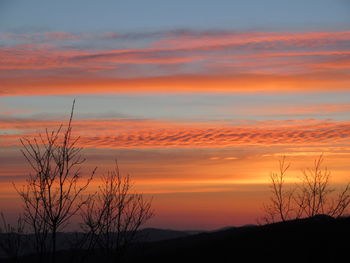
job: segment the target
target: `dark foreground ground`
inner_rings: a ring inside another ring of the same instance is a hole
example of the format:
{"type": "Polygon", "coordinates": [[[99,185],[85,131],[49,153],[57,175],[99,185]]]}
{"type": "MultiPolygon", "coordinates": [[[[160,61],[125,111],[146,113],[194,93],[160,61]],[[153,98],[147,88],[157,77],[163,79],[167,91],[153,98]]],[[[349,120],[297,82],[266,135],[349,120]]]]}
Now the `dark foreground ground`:
{"type": "MultiPolygon", "coordinates": [[[[235,228],[209,233],[204,233],[192,235],[185,235],[181,237],[165,240],[153,242],[147,242],[136,244],[128,250],[122,262],[160,262],[164,263],[173,262],[283,262],[350,262],[350,218],[335,219],[324,216],[317,216],[313,218],[297,220],[261,226],[254,226],[235,228]]],[[[100,256],[91,254],[86,262],[107,262],[100,256]]],[[[70,262],[68,258],[68,252],[61,252],[57,262],[70,262]]],[[[29,262],[29,257],[28,259],[22,262],[29,262]]],[[[71,262],[78,262],[73,259],[71,262]]]]}
{"type": "Polygon", "coordinates": [[[214,233],[206,233],[178,239],[154,243],[145,244],[143,252],[130,255],[128,262],[245,262],[350,262],[350,218],[336,219],[320,216],[314,218],[273,224],[262,226],[246,227],[226,230],[214,233]]]}

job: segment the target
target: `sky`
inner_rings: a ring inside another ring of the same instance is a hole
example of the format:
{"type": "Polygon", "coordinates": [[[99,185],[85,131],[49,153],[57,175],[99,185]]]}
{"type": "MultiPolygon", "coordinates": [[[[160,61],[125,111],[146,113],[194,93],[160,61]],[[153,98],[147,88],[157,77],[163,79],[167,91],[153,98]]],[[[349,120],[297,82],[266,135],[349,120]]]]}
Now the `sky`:
{"type": "Polygon", "coordinates": [[[350,2],[346,0],[327,0],[291,1],[283,0],[209,1],[201,0],[155,1],[90,1],[0,0],[0,209],[16,215],[21,206],[11,183],[22,185],[30,170],[20,152],[20,138],[31,138],[46,129],[56,129],[62,123],[67,123],[72,102],[76,99],[73,127],[74,134],[81,137],[79,143],[87,160],[84,167],[87,171],[98,165],[99,176],[113,167],[114,159],[118,159],[122,172],[130,174],[135,182],[135,189],[153,198],[154,217],[148,226],[177,229],[213,229],[229,225],[241,225],[255,223],[262,214],[263,203],[269,199],[269,173],[278,170],[278,160],[284,155],[291,164],[287,180],[293,184],[304,169],[313,165],[313,160],[323,152],[325,164],[332,172],[332,183],[339,186],[350,180],[350,2]]]}

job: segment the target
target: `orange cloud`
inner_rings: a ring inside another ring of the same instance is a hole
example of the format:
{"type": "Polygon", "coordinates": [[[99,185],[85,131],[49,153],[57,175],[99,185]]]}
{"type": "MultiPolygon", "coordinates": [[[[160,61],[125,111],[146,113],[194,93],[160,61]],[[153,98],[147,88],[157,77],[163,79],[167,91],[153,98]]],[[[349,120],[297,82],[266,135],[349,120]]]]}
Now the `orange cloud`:
{"type": "MultiPolygon", "coordinates": [[[[224,123],[220,125],[206,124],[197,124],[177,123],[153,121],[131,121],[105,120],[99,121],[89,120],[87,121],[78,121],[75,125],[75,130],[82,135],[80,143],[82,147],[103,148],[128,148],[187,147],[222,147],[246,145],[283,145],[306,144],[323,144],[340,142],[347,143],[350,138],[350,123],[348,122],[302,120],[295,122],[260,122],[253,126],[245,125],[229,125],[224,123]]],[[[0,125],[0,129],[15,130],[18,132],[2,135],[2,140],[4,145],[18,145],[19,138],[26,136],[33,137],[38,126],[38,122],[25,121],[14,121],[4,122],[0,125]]],[[[40,126],[52,127],[53,123],[40,122],[40,126]]]]}
{"type": "Polygon", "coordinates": [[[133,93],[172,93],[195,92],[319,92],[333,90],[344,91],[348,91],[350,86],[350,75],[346,74],[336,74],[321,73],[317,74],[309,74],[293,76],[278,76],[262,74],[247,74],[228,76],[201,76],[203,75],[158,77],[130,79],[93,78],[43,77],[31,77],[13,78],[1,77],[2,85],[0,88],[0,96],[39,95],[61,95],[84,94],[104,94],[133,93]]]}
{"type": "Polygon", "coordinates": [[[216,147],[240,145],[262,145],[315,144],[319,144],[333,142],[333,143],[347,141],[350,139],[350,124],[342,125],[333,126],[327,129],[315,129],[311,130],[307,128],[302,129],[298,126],[293,129],[259,129],[239,128],[235,127],[229,128],[189,129],[168,129],[156,131],[149,131],[134,133],[123,134],[112,136],[95,136],[91,137],[87,136],[82,140],[81,144],[88,147],[107,148],[134,147],[148,148],[159,147],[216,147]]]}
{"type": "Polygon", "coordinates": [[[43,48],[44,47],[38,48],[34,45],[20,45],[20,46],[0,48],[0,55],[3,63],[0,64],[0,69],[12,70],[27,69],[42,69],[73,68],[80,68],[87,69],[91,68],[98,69],[113,69],[118,68],[110,63],[123,64],[172,64],[189,62],[203,58],[203,56],[186,54],[181,56],[177,54],[173,54],[170,50],[153,49],[119,50],[102,51],[98,52],[90,50],[77,50],[55,49],[51,47],[43,48]]]}

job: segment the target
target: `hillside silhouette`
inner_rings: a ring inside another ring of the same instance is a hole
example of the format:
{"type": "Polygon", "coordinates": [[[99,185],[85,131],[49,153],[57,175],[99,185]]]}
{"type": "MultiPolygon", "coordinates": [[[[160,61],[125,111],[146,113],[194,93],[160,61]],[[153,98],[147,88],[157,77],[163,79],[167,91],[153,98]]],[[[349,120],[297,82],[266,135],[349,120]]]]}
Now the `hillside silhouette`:
{"type": "MultiPolygon", "coordinates": [[[[134,263],[139,262],[263,262],[348,262],[348,254],[350,231],[350,217],[338,218],[336,219],[326,215],[317,215],[311,218],[294,220],[258,226],[249,226],[237,227],[211,232],[204,232],[192,235],[185,232],[177,231],[153,229],[139,230],[140,240],[130,246],[124,255],[120,258],[120,262],[134,263]],[[150,235],[151,240],[146,241],[144,233],[150,235]]],[[[57,255],[57,262],[105,262],[103,256],[97,250],[92,252],[82,261],[83,250],[75,250],[60,250],[57,255]]],[[[20,258],[20,262],[34,262],[35,255],[27,255],[20,258]]]]}
{"type": "Polygon", "coordinates": [[[350,229],[350,217],[337,219],[324,215],[318,215],[311,218],[295,220],[259,226],[251,226],[236,228],[210,233],[205,233],[166,241],[144,244],[142,252],[138,253],[133,252],[129,254],[128,262],[239,262],[348,262],[349,256],[348,251],[349,247],[350,229]]]}

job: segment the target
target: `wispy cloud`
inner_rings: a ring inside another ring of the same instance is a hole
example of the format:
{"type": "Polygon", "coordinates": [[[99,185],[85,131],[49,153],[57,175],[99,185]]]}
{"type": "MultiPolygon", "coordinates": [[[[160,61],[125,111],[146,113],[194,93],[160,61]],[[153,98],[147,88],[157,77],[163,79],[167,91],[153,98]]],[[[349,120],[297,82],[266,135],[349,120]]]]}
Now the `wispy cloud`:
{"type": "Polygon", "coordinates": [[[291,91],[310,90],[315,91],[328,89],[332,86],[332,90],[349,90],[350,32],[240,32],[218,31],[180,31],[121,34],[110,32],[95,34],[73,34],[66,32],[55,32],[28,34],[4,34],[0,35],[6,45],[0,46],[0,76],[2,80],[0,94],[14,95],[53,94],[69,94],[84,93],[81,87],[87,86],[86,93],[95,93],[93,86],[97,88],[99,93],[138,92],[166,91],[170,92],[219,91],[231,92],[244,91],[291,91]],[[92,39],[96,43],[94,47],[85,45],[92,39]],[[118,40],[129,41],[136,44],[120,44],[118,40]],[[101,45],[101,40],[110,43],[109,48],[101,45]]]}
{"type": "Polygon", "coordinates": [[[245,105],[240,105],[235,107],[227,106],[219,107],[216,111],[220,113],[234,113],[238,115],[251,116],[282,116],[286,117],[295,116],[309,116],[307,117],[323,115],[324,116],[350,112],[350,103],[324,104],[316,104],[312,103],[304,104],[300,104],[296,103],[292,104],[276,102],[275,101],[274,105],[263,105],[258,103],[245,105]]]}

